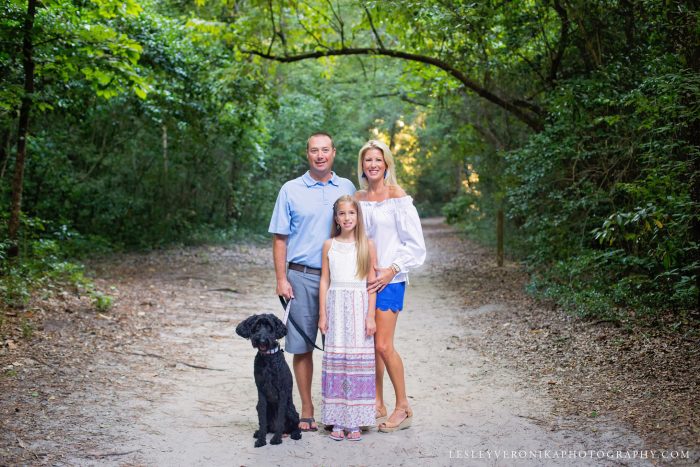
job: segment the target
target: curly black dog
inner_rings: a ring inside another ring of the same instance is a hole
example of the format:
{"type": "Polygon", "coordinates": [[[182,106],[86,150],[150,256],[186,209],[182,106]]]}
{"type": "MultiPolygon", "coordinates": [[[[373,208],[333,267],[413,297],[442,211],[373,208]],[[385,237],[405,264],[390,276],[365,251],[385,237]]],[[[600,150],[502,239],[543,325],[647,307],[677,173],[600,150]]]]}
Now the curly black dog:
{"type": "Polygon", "coordinates": [[[265,446],[267,433],[274,433],[270,443],[274,445],[282,443],[282,433],[290,433],[292,439],[296,440],[301,439],[301,433],[299,427],[299,415],[293,403],[292,395],[293,383],[291,372],[277,341],[286,335],[287,330],[284,324],[273,314],[251,315],[236,327],[236,333],[242,337],[250,339],[253,346],[258,349],[254,362],[254,376],[258,394],[257,410],[259,423],[259,429],[253,434],[256,439],[255,447],[265,446]]]}

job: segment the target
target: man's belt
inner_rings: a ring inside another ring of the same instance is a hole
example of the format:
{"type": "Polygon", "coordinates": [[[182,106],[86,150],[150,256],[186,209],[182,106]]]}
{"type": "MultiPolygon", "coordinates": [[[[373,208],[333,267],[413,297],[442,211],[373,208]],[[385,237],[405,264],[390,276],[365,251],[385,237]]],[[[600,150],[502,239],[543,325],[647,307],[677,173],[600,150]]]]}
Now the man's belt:
{"type": "Polygon", "coordinates": [[[290,262],[288,264],[288,269],[289,269],[301,272],[320,276],[321,274],[321,269],[313,268],[299,264],[290,262]]]}

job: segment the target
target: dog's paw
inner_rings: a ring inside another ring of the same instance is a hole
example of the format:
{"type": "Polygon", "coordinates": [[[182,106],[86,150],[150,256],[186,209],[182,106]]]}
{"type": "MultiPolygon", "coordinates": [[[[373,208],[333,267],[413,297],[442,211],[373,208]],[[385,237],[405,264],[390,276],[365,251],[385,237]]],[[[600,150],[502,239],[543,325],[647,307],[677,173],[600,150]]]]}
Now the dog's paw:
{"type": "Polygon", "coordinates": [[[271,438],[270,444],[275,445],[281,444],[282,443],[282,439],[280,435],[276,434],[271,438]]]}
{"type": "Polygon", "coordinates": [[[302,435],[300,430],[296,430],[292,432],[290,436],[292,440],[298,440],[302,438],[302,435]]]}
{"type": "Polygon", "coordinates": [[[254,445],[256,448],[264,446],[267,444],[265,438],[263,437],[259,438],[258,438],[254,445]]]}

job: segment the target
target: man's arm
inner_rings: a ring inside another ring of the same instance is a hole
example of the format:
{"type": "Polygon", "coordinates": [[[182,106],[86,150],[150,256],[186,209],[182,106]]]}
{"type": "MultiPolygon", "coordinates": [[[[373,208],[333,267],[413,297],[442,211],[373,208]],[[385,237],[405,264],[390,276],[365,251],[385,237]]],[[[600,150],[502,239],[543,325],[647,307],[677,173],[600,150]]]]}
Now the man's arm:
{"type": "Polygon", "coordinates": [[[287,238],[287,235],[273,234],[273,259],[277,284],[276,291],[277,295],[283,296],[287,301],[294,297],[294,296],[291,284],[287,281],[286,270],[287,238]]]}

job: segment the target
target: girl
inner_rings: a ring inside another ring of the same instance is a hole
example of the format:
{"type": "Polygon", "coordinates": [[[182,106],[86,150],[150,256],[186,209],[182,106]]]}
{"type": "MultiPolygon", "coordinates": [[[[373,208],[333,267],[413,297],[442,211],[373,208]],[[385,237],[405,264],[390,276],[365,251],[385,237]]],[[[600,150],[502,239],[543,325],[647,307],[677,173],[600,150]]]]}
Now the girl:
{"type": "Polygon", "coordinates": [[[338,441],[345,439],[356,442],[361,439],[360,426],[375,425],[375,356],[373,335],[376,329],[375,320],[375,293],[367,292],[367,282],[375,279],[373,266],[376,260],[375,246],[365,235],[361,211],[357,202],[347,195],[339,198],[333,206],[333,223],[330,239],[323,244],[322,269],[319,296],[319,329],[325,336],[325,350],[322,362],[322,398],[323,402],[322,423],[332,427],[331,438],[338,441]]]}

